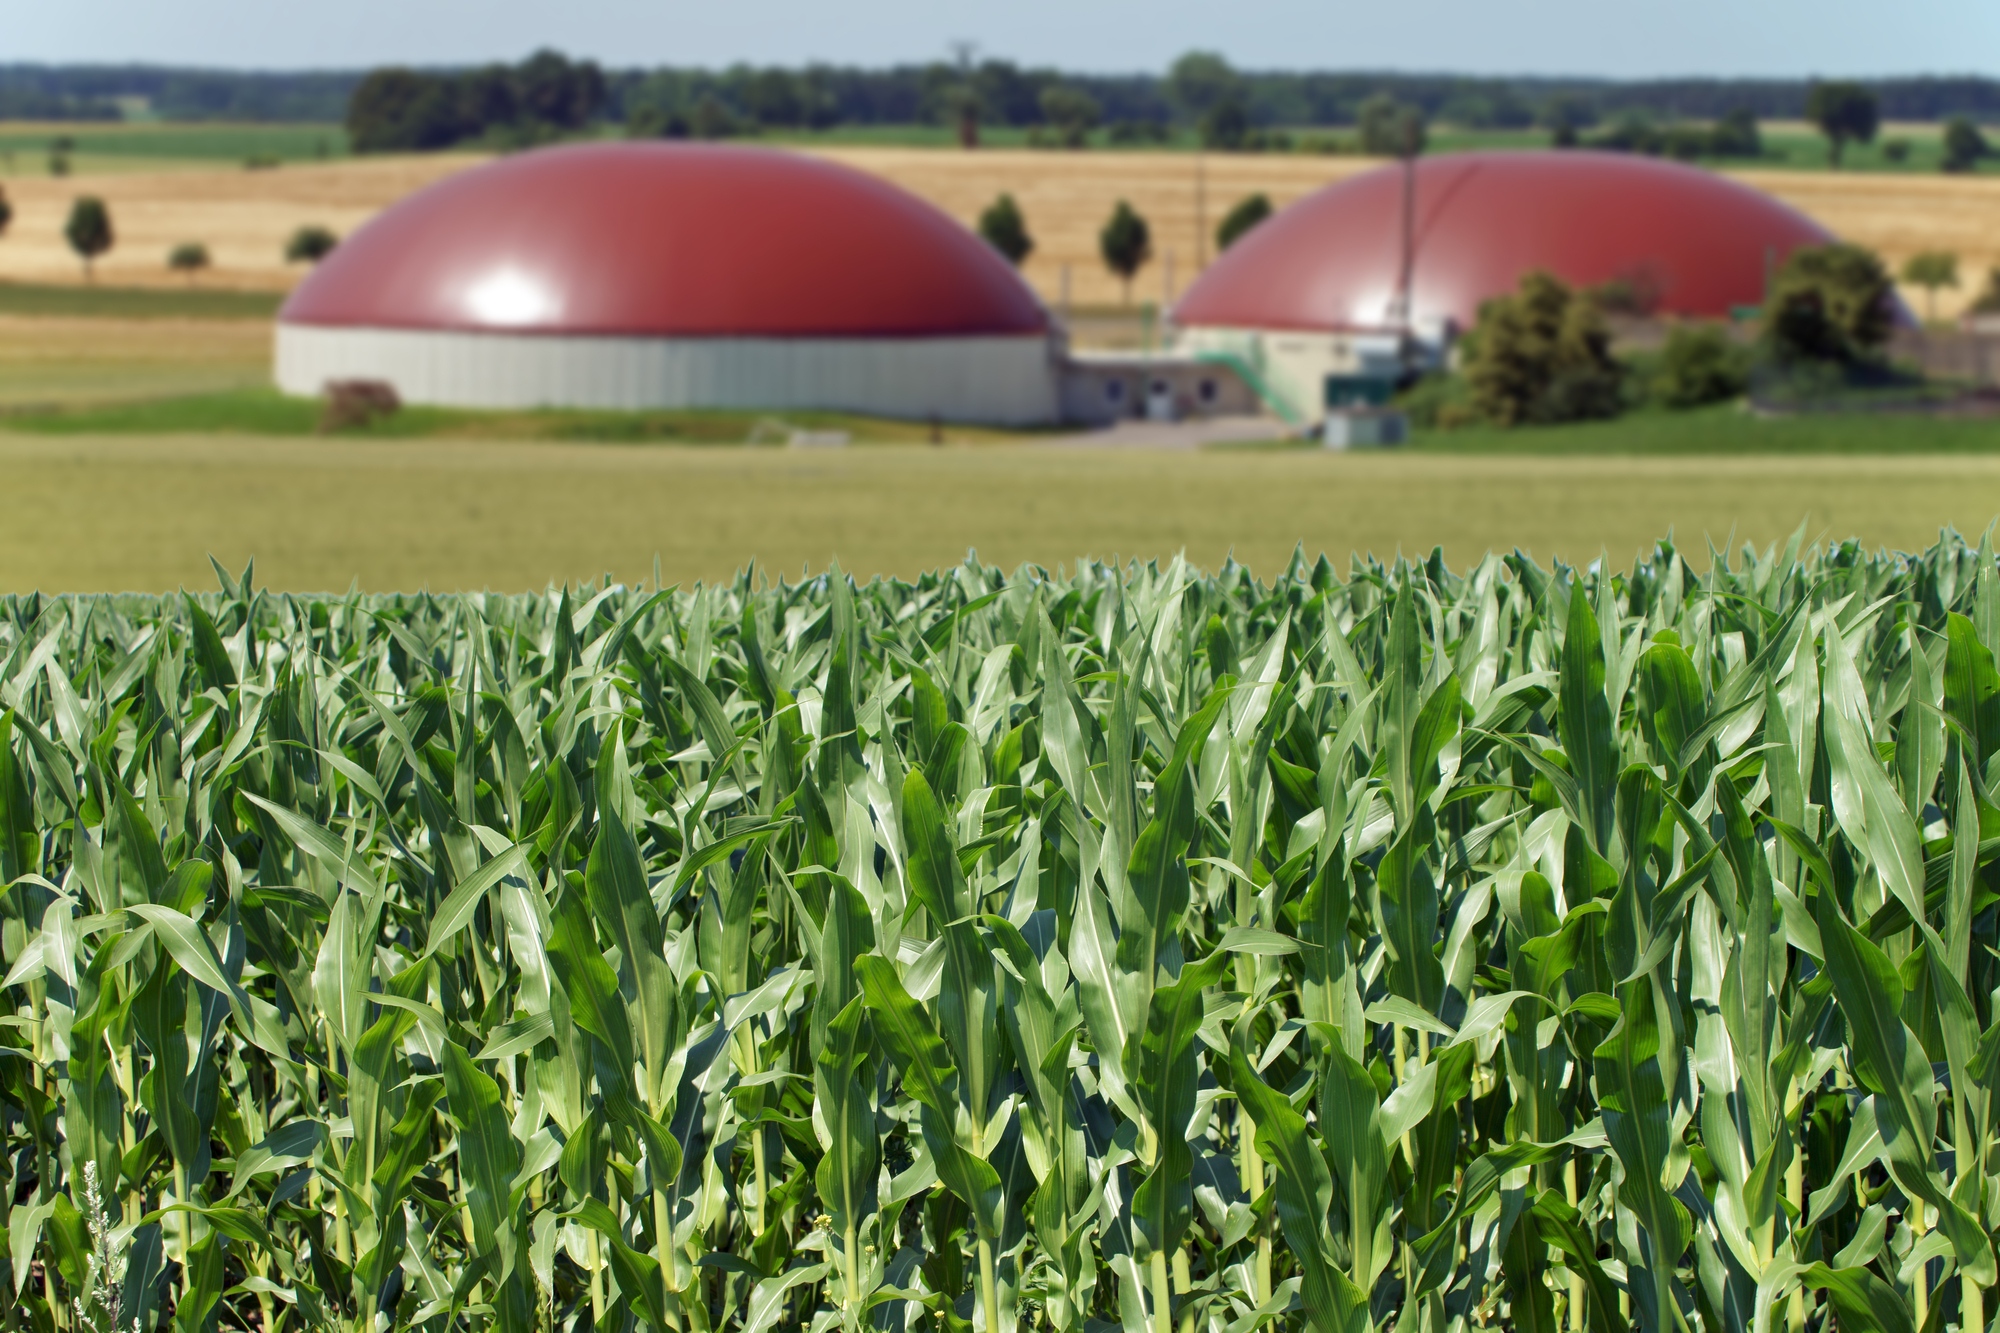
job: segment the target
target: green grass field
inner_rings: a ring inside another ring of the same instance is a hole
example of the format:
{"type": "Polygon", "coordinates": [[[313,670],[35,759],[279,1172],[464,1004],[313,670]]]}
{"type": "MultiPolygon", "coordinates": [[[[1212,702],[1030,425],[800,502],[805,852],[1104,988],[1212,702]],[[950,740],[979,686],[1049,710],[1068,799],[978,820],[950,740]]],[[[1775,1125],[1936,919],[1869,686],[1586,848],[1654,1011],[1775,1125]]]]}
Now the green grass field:
{"type": "MultiPolygon", "coordinates": [[[[793,431],[845,432],[852,440],[883,444],[927,443],[931,437],[930,424],[827,412],[771,412],[728,410],[651,411],[533,410],[473,410],[409,407],[381,420],[341,433],[358,438],[576,441],[629,444],[739,445],[748,443],[785,444],[793,431]]],[[[18,411],[3,419],[9,430],[42,435],[218,435],[295,437],[319,434],[323,405],[317,400],[286,396],[260,385],[218,392],[114,402],[59,403],[18,411]]],[[[1034,433],[954,425],[939,429],[945,443],[984,443],[1033,438],[1034,433]]]]}
{"type": "Polygon", "coordinates": [[[1976,533],[2000,513],[2000,459],[1945,456],[1692,458],[1449,456],[1422,449],[1337,455],[1322,451],[1177,453],[1052,447],[875,449],[640,448],[574,443],[227,438],[213,435],[36,437],[0,431],[0,484],[9,520],[0,526],[0,586],[7,590],[169,589],[210,583],[209,554],[239,568],[254,555],[261,578],[282,589],[526,589],[561,579],[651,577],[655,559],[668,582],[723,579],[747,564],[790,574],[837,559],[856,573],[912,575],[959,561],[970,546],[992,563],[1062,565],[1082,556],[1168,558],[1181,551],[1206,569],[1231,556],[1268,578],[1300,547],[1345,563],[1350,552],[1425,554],[1436,544],[1458,566],[1493,548],[1586,562],[1607,551],[1619,565],[1670,529],[1701,566],[1706,543],[1770,545],[1807,520],[1811,531],[1905,550],[1928,544],[1945,523],[1976,533]]]}
{"type": "MultiPolygon", "coordinates": [[[[1939,454],[2000,454],[2000,419],[1925,417],[1888,413],[1760,418],[1732,405],[1686,412],[1640,411],[1612,421],[1507,430],[1480,427],[1419,432],[1410,452],[1439,455],[1604,456],[1672,457],[1939,454]]],[[[929,424],[824,412],[684,411],[488,411],[413,407],[350,434],[383,439],[537,440],[644,444],[740,444],[748,441],[783,442],[789,430],[844,431],[857,443],[903,444],[928,442],[929,424]]],[[[158,396],[132,401],[48,402],[7,416],[9,430],[46,436],[194,434],[293,437],[317,434],[322,410],[315,400],[286,397],[267,387],[246,387],[222,392],[158,396]]],[[[951,443],[1029,442],[1046,433],[949,425],[942,432],[951,443]]],[[[1317,445],[1256,443],[1216,446],[1225,451],[1271,452],[1317,445]]]]}
{"type": "Polygon", "coordinates": [[[102,169],[107,160],[122,164],[134,161],[241,162],[253,158],[273,158],[285,162],[305,162],[346,154],[346,135],[342,126],[327,124],[159,123],[0,124],[0,169],[43,173],[53,142],[62,137],[72,141],[71,168],[79,173],[102,169]]]}
{"type": "Polygon", "coordinates": [[[0,281],[0,315],[108,319],[270,319],[285,299],[283,293],[210,289],[194,286],[143,288],[67,284],[36,284],[0,281]]]}
{"type": "MultiPolygon", "coordinates": [[[[52,141],[65,136],[73,141],[69,167],[79,173],[132,170],[174,164],[241,163],[253,158],[293,164],[346,155],[345,129],[328,124],[159,123],[139,124],[0,124],[0,173],[44,173],[52,141]]],[[[756,141],[777,144],[955,148],[956,129],[941,124],[842,126],[817,131],[773,128],[755,136],[756,141]]],[[[1942,151],[1941,136],[1927,127],[1922,132],[1886,132],[1871,144],[1849,146],[1843,167],[1854,171],[1936,174],[1942,151]],[[1903,143],[1905,156],[1895,161],[1890,144],[1903,143]]],[[[1765,130],[1763,158],[1732,160],[1721,165],[1818,170],[1827,167],[1826,142],[1818,135],[1786,129],[1765,130]]],[[[1429,132],[1430,152],[1547,147],[1548,134],[1539,130],[1474,130],[1439,124],[1429,132]]],[[[1162,143],[1113,145],[1107,128],[1092,133],[1091,148],[1127,151],[1193,151],[1201,146],[1193,129],[1177,126],[1162,143]]],[[[1353,127],[1279,127],[1292,141],[1291,152],[1321,152],[1328,143],[1352,143],[1353,127]]],[[[989,125],[980,132],[983,146],[1002,149],[1030,147],[1030,130],[1025,128],[989,125]]],[[[1981,164],[1981,172],[2000,173],[2000,161],[1981,164]]]]}

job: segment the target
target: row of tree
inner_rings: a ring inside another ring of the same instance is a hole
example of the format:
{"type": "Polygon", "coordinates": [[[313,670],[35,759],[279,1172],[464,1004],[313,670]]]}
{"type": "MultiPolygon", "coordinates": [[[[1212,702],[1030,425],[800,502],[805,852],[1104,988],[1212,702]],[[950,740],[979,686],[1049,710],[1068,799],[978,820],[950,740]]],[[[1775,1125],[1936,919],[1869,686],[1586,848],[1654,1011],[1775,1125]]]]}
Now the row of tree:
{"type": "MultiPolygon", "coordinates": [[[[1152,256],[1150,223],[1124,199],[1119,200],[1099,233],[1099,251],[1106,268],[1124,283],[1124,299],[1129,305],[1131,282],[1152,256]]],[[[1003,193],[977,219],[978,234],[1016,267],[1025,262],[1036,246],[1024,215],[1012,195],[1003,193]]],[[[1258,192],[1243,199],[1227,212],[1215,231],[1217,251],[1225,250],[1274,212],[1269,196],[1258,192]]]]}
{"type": "MultiPolygon", "coordinates": [[[[116,243],[116,231],[109,207],[100,196],[88,195],[75,198],[61,230],[65,241],[83,265],[86,281],[93,276],[95,262],[111,251],[116,243]]],[[[287,263],[317,263],[336,248],[339,237],[325,226],[309,224],[298,227],[286,242],[283,253],[287,263]]],[[[211,265],[211,257],[204,242],[187,240],[170,248],[167,258],[167,268],[191,277],[211,265]]],[[[4,191],[0,191],[0,237],[5,234],[14,219],[13,206],[4,191]]]]}
{"type": "MultiPolygon", "coordinates": [[[[983,126],[1027,127],[1034,146],[1080,149],[1099,131],[1114,146],[1165,142],[1177,126],[1193,127],[1203,145],[1222,152],[1295,147],[1289,131],[1274,128],[1271,104],[1258,102],[1259,76],[1239,72],[1214,53],[1189,53],[1149,90],[1135,90],[1130,80],[1070,77],[998,61],[943,63],[880,75],[823,67],[797,71],[740,67],[720,72],[664,70],[640,76],[609,75],[597,66],[544,50],[518,65],[443,72],[393,68],[374,71],[354,90],[346,116],[352,146],[359,152],[428,150],[468,143],[517,148],[581,131],[598,122],[621,122],[632,137],[725,138],[766,128],[825,128],[852,121],[952,125],[964,147],[977,147],[983,126]]],[[[1462,126],[1540,124],[1556,147],[1585,147],[1694,160],[1754,159],[1764,154],[1756,107],[1740,102],[1709,122],[1661,121],[1649,112],[1630,108],[1605,121],[1598,101],[1576,90],[1554,93],[1533,110],[1513,99],[1424,98],[1421,89],[1407,98],[1379,89],[1330,114],[1355,130],[1350,138],[1317,138],[1301,146],[1379,156],[1408,156],[1423,151],[1433,118],[1462,126]]],[[[1873,142],[1884,116],[1883,94],[1855,81],[1809,84],[1800,111],[1826,134],[1830,161],[1837,168],[1849,144],[1873,142]]],[[[1960,115],[1947,124],[1941,165],[1945,171],[1971,171],[1990,152],[1977,122],[1960,115]]],[[[1883,146],[1891,158],[1907,157],[1908,143],[1899,139],[1883,146]]]]}
{"type": "MultiPolygon", "coordinates": [[[[613,119],[624,120],[641,104],[691,109],[708,94],[743,117],[816,116],[833,123],[904,124],[921,119],[938,90],[971,65],[992,124],[1035,125],[1041,90],[1052,82],[1073,85],[1099,101],[1107,121],[1193,121],[1179,101],[1185,59],[1165,74],[1076,75],[994,59],[870,69],[844,67],[617,70],[604,74],[613,119]]],[[[1636,110],[1659,120],[1714,120],[1741,106],[1762,119],[1802,117],[1810,85],[1799,79],[1680,79],[1625,81],[1565,78],[1477,78],[1443,75],[1311,71],[1231,72],[1247,113],[1256,125],[1350,126],[1366,98],[1382,92],[1419,107],[1432,119],[1474,127],[1523,128],[1536,124],[1557,98],[1584,109],[1593,120],[1611,121],[1636,110]]],[[[0,63],[0,112],[31,107],[35,118],[116,118],[117,98],[144,97],[155,113],[173,119],[338,121],[367,71],[242,72],[146,65],[53,65],[0,63]]],[[[2000,80],[1978,77],[1917,77],[1870,81],[1888,119],[1942,121],[1954,115],[2000,120],[2000,80]]],[[[1198,55],[1195,72],[1215,58],[1198,55]]]]}

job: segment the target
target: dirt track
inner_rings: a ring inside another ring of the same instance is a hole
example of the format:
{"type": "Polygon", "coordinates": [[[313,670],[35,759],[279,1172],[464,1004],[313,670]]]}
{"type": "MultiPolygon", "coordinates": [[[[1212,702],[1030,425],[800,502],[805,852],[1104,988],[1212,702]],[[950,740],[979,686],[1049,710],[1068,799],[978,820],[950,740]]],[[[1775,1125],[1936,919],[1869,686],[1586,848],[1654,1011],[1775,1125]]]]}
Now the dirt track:
{"type": "MultiPolygon", "coordinates": [[[[1128,199],[1153,225],[1155,259],[1135,283],[1135,298],[1156,301],[1166,289],[1170,256],[1174,291],[1184,290],[1195,272],[1199,230],[1211,231],[1224,212],[1244,196],[1262,190],[1279,206],[1330,182],[1369,168],[1373,162],[1337,157],[985,151],[974,154],[917,149],[844,148],[822,150],[823,155],[884,176],[969,222],[1001,191],[1013,192],[1038,243],[1025,274],[1052,303],[1061,297],[1065,265],[1071,299],[1080,305],[1116,302],[1121,290],[1096,257],[1096,233],[1118,198],[1128,199]]],[[[281,262],[283,240],[302,223],[320,223],[344,234],[405,193],[481,160],[468,154],[379,159],[253,172],[237,169],[123,174],[63,179],[22,175],[4,181],[17,213],[0,247],[0,279],[62,280],[80,275],[59,234],[71,198],[90,191],[106,198],[119,234],[118,247],[100,266],[102,279],[123,284],[176,282],[163,267],[167,249],[181,240],[200,240],[209,247],[217,269],[201,280],[215,285],[283,288],[300,276],[281,262]]],[[[1745,171],[1729,173],[1801,209],[1837,234],[1875,249],[1894,266],[1918,249],[1945,249],[1960,255],[1963,286],[1940,294],[1939,313],[1952,314],[1982,285],[1987,268],[2000,263],[2000,178],[1745,171]]]]}

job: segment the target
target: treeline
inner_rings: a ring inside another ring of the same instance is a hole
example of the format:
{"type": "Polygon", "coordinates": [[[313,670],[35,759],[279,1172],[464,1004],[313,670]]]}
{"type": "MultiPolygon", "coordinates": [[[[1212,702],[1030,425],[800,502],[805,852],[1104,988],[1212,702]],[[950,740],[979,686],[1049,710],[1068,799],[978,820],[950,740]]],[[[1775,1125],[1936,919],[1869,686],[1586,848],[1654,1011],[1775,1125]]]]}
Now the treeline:
{"type": "Polygon", "coordinates": [[[168,120],[213,120],[251,122],[335,122],[344,118],[351,93],[364,77],[363,71],[290,72],[274,73],[192,69],[139,65],[70,65],[0,64],[0,119],[117,120],[123,115],[117,99],[144,99],[151,113],[168,120]]]}
{"type": "MultiPolygon", "coordinates": [[[[1335,127],[1355,125],[1370,98],[1387,95],[1432,119],[1470,127],[1517,128],[1550,123],[1552,107],[1580,126],[1638,115],[1661,120],[1713,120],[1737,110],[1765,119],[1803,117],[1811,84],[1807,80],[1743,79],[1598,80],[1571,78],[1488,78],[1385,72],[1234,71],[1216,57],[1193,53],[1162,74],[1083,74],[992,59],[963,66],[946,62],[872,69],[839,66],[607,69],[544,52],[516,66],[469,69],[263,73],[139,66],[0,65],[0,117],[49,119],[110,119],[119,114],[115,99],[139,97],[163,118],[259,121],[339,121],[347,118],[353,93],[387,74],[423,107],[415,123],[432,137],[449,132],[453,140],[533,128],[542,112],[517,97],[491,96],[516,84],[524,70],[556,64],[595,74],[589,120],[689,128],[816,127],[955,122],[970,108],[984,124],[1023,127],[1046,123],[1044,99],[1051,92],[1088,97],[1105,124],[1193,124],[1219,71],[1252,126],[1335,127]]],[[[1957,116],[2000,122],[2000,79],[1966,76],[1866,80],[1887,120],[1942,121],[1957,116]]]]}

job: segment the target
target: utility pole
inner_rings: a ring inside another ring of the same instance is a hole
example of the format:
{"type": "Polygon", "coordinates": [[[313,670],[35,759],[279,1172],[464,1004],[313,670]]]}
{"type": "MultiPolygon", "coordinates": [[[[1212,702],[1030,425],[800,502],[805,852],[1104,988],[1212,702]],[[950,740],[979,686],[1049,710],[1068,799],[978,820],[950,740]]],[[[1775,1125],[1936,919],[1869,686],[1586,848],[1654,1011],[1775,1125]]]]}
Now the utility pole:
{"type": "Polygon", "coordinates": [[[1194,271],[1197,276],[1205,269],[1207,232],[1205,200],[1205,155],[1198,146],[1195,156],[1195,254],[1194,271]]]}

